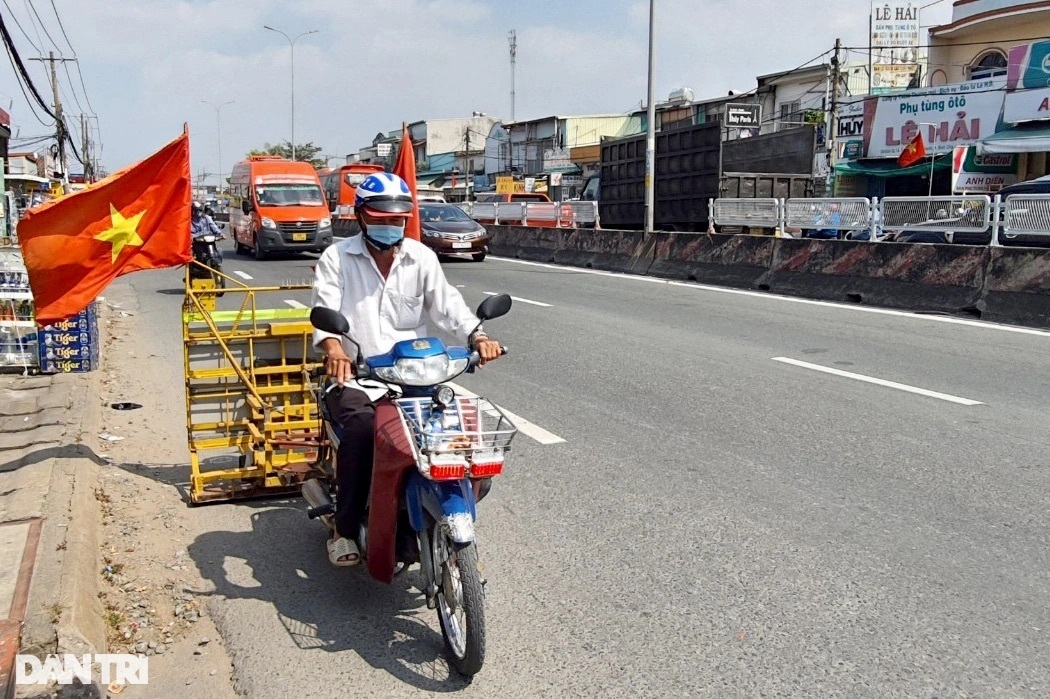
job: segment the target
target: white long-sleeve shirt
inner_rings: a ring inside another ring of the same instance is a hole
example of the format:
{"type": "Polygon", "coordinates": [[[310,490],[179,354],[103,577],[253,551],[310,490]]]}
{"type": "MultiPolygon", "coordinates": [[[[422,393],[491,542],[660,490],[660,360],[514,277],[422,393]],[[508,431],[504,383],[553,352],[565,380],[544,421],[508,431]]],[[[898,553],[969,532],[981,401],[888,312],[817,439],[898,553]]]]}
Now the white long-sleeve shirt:
{"type": "MultiPolygon", "coordinates": [[[[429,336],[424,312],[437,327],[465,341],[479,321],[466,304],[460,292],[448,283],[435,253],[420,242],[405,239],[385,280],[359,234],[329,246],[321,256],[316,267],[312,304],[340,311],[350,323],[349,335],[357,341],[364,357],[385,353],[398,341],[429,336]]],[[[316,348],[325,338],[338,336],[315,329],[313,342],[316,348]]],[[[356,357],[356,349],[344,338],[339,338],[349,357],[356,357]]]]}

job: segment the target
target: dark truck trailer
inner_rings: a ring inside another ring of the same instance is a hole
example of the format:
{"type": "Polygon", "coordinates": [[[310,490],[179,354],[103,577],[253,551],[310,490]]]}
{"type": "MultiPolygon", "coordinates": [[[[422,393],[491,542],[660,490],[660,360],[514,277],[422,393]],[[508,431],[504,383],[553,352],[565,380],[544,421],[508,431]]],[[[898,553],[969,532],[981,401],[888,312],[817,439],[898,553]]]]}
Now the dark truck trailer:
{"type": "MultiPolygon", "coordinates": [[[[721,196],[763,197],[812,195],[812,177],[806,173],[811,172],[816,135],[814,126],[806,126],[750,138],[721,142],[721,123],[714,122],[676,130],[662,131],[656,135],[655,227],[659,230],[705,231],[709,221],[709,200],[721,196]]],[[[644,228],[645,135],[602,141],[598,195],[600,221],[603,228],[637,230],[644,228]]]]}

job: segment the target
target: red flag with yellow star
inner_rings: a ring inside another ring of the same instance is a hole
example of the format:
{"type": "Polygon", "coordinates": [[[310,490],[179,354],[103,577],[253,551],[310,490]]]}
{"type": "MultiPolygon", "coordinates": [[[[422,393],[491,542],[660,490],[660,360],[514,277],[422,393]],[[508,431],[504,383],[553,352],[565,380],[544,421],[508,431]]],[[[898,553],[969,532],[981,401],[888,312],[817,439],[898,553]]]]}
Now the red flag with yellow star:
{"type": "Polygon", "coordinates": [[[27,212],[17,231],[35,302],[37,324],[44,326],[69,318],[83,310],[118,276],[135,271],[183,265],[191,259],[191,190],[188,133],[184,133],[155,154],[76,193],[68,195],[27,212]]]}
{"type": "Polygon", "coordinates": [[[907,145],[898,158],[898,165],[903,168],[908,167],[920,161],[926,157],[926,151],[922,134],[918,133],[907,145]]]}

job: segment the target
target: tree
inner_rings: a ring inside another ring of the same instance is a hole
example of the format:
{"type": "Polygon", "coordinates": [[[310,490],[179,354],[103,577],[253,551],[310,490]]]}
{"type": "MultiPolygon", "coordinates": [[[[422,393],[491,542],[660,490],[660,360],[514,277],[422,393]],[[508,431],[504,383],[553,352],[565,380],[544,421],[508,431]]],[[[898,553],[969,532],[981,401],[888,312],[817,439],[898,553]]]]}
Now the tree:
{"type": "MultiPolygon", "coordinates": [[[[312,141],[304,144],[297,144],[295,148],[295,160],[310,163],[313,167],[320,169],[327,166],[327,160],[320,156],[324,149],[319,146],[315,146],[312,141]]],[[[247,155],[277,155],[291,160],[292,147],[288,140],[275,145],[266,142],[262,149],[252,149],[247,155]]]]}

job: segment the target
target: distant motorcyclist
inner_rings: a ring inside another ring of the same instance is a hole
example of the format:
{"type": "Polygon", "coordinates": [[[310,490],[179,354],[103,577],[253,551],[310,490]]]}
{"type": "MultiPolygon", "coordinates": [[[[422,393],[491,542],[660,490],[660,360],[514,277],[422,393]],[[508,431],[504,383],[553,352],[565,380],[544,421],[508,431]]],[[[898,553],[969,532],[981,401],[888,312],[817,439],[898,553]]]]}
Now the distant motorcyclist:
{"type": "Polygon", "coordinates": [[[207,215],[201,202],[195,201],[192,203],[191,226],[191,236],[194,238],[208,234],[212,234],[219,238],[223,237],[222,233],[211,217],[207,215]]]}

